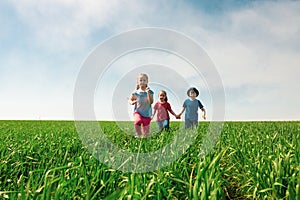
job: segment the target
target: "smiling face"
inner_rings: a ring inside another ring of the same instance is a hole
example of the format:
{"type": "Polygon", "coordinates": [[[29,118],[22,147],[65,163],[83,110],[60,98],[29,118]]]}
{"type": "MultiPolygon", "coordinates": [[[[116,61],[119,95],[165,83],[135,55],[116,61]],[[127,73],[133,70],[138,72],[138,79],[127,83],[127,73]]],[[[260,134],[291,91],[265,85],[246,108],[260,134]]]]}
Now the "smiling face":
{"type": "Polygon", "coordinates": [[[148,83],[148,79],[147,75],[143,74],[142,74],[138,76],[137,81],[137,85],[140,87],[138,88],[145,89],[146,88],[148,83]]]}
{"type": "Polygon", "coordinates": [[[159,98],[161,102],[165,102],[166,100],[166,92],[164,91],[160,91],[158,97],[159,95],[159,98]]]}
{"type": "Polygon", "coordinates": [[[196,99],[197,95],[195,91],[194,90],[190,90],[189,92],[189,96],[192,100],[196,99]]]}

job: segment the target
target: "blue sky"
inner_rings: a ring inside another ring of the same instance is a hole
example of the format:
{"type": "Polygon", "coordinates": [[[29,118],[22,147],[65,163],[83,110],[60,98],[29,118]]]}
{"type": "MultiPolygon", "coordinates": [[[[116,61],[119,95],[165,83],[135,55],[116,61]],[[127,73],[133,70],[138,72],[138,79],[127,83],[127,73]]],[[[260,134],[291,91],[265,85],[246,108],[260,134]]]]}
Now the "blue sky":
{"type": "MultiPolygon", "coordinates": [[[[129,30],[146,27],[159,27],[175,30],[188,36],[201,45],[213,62],[222,79],[226,98],[225,107],[225,120],[300,120],[300,86],[299,82],[300,62],[300,1],[175,1],[169,0],[157,2],[104,0],[98,1],[44,0],[29,0],[25,1],[9,0],[0,1],[0,95],[0,119],[73,119],[73,96],[76,80],[84,61],[93,50],[101,43],[113,36],[129,30]]],[[[129,81],[134,76],[113,66],[108,76],[113,78],[100,82],[95,93],[95,112],[98,119],[113,119],[112,111],[114,90],[120,83],[127,86],[128,92],[134,89],[135,80],[129,81]]],[[[209,92],[205,86],[205,80],[200,79],[190,82],[201,89],[201,98],[206,106],[209,118],[213,107],[210,102],[209,92]]],[[[170,90],[170,100],[175,112],[179,112],[186,91],[183,87],[174,96],[170,90]]],[[[136,62],[142,63],[145,56],[137,54],[120,59],[119,65],[132,64],[136,62]]],[[[164,59],[152,52],[147,54],[148,58],[160,63],[164,59]]],[[[169,64],[174,66],[182,62],[177,58],[168,57],[169,64]]],[[[152,86],[156,90],[163,86],[153,82],[152,86]]],[[[125,99],[121,99],[115,103],[123,106],[125,99]]],[[[137,73],[138,69],[131,68],[131,73],[137,73]]],[[[184,77],[191,80],[188,72],[184,77]]],[[[157,76],[149,73],[151,84],[151,77],[157,76]]],[[[129,117],[131,108],[127,108],[129,117]]]]}

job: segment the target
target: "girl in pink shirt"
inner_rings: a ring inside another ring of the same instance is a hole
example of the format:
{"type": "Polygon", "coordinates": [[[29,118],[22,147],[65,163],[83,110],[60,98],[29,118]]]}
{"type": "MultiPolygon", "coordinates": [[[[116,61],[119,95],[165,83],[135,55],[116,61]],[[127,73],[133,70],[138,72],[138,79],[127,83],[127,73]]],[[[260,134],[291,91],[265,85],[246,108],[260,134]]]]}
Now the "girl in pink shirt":
{"type": "Polygon", "coordinates": [[[161,90],[158,95],[159,97],[159,101],[155,103],[154,108],[153,106],[153,111],[152,120],[157,110],[157,122],[159,131],[160,131],[164,130],[162,129],[169,130],[169,123],[170,119],[169,112],[177,118],[179,118],[179,116],[175,114],[173,110],[171,109],[171,105],[167,102],[168,100],[167,95],[165,90],[161,90]]]}

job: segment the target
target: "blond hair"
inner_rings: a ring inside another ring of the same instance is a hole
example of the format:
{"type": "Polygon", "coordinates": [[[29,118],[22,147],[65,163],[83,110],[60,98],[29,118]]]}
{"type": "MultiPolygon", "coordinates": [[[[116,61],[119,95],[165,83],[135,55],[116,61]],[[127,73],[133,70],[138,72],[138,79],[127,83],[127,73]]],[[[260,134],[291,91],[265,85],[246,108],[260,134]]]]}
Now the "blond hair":
{"type": "MultiPolygon", "coordinates": [[[[139,85],[139,78],[141,77],[145,77],[148,83],[148,75],[144,73],[140,73],[137,77],[136,82],[137,80],[136,89],[138,90],[140,88],[139,85]]],[[[147,88],[147,85],[146,86],[147,88]]]]}

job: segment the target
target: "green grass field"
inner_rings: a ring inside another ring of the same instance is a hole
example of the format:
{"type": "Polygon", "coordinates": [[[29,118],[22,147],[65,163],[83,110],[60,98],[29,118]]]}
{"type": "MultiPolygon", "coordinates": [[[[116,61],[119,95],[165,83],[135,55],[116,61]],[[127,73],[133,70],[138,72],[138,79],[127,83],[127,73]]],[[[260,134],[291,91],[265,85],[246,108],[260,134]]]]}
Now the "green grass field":
{"type": "MultiPolygon", "coordinates": [[[[0,198],[9,199],[300,199],[300,122],[224,122],[221,135],[213,150],[204,156],[199,156],[201,144],[209,126],[209,122],[200,122],[195,140],[185,153],[168,166],[148,173],[133,173],[120,171],[110,168],[94,158],[81,142],[73,121],[0,121],[0,198]]],[[[108,139],[125,150],[136,152],[150,152],[163,146],[173,139],[180,122],[171,122],[171,132],[163,132],[149,139],[135,139],[126,132],[120,129],[116,122],[99,122],[108,139]]],[[[132,122],[119,122],[127,124],[128,128],[133,127],[132,122]]],[[[156,128],[156,124],[152,124],[152,128],[156,128]]]]}

